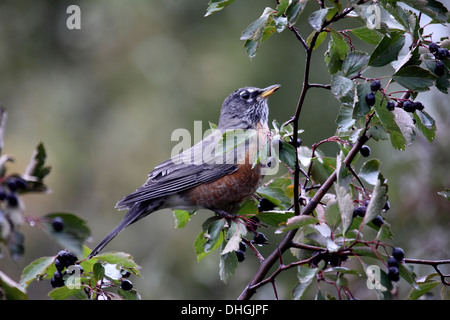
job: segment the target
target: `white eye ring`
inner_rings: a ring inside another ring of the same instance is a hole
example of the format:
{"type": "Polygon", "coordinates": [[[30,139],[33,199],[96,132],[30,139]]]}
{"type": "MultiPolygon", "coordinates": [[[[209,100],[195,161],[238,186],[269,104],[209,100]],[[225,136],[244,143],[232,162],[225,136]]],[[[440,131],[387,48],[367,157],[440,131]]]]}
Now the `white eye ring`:
{"type": "Polygon", "coordinates": [[[243,91],[240,95],[241,98],[245,100],[249,99],[250,97],[250,95],[248,91],[243,91]]]}

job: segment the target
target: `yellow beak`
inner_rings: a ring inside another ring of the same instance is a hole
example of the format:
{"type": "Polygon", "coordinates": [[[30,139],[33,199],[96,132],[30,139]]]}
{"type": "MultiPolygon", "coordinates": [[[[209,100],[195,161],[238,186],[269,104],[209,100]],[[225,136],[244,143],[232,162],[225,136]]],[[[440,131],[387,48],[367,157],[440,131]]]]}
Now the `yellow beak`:
{"type": "Polygon", "coordinates": [[[263,98],[266,98],[273,94],[273,93],[281,87],[282,86],[277,84],[268,87],[264,89],[262,90],[264,90],[259,96],[263,98]]]}

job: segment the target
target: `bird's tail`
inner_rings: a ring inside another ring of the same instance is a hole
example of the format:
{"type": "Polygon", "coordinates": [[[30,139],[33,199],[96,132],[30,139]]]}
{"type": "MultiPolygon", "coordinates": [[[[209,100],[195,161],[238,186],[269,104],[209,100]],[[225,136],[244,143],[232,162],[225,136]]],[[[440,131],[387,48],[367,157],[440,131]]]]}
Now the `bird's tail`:
{"type": "Polygon", "coordinates": [[[96,255],[114,238],[124,229],[131,224],[141,219],[155,210],[152,206],[147,204],[141,203],[135,203],[131,208],[122,220],[91,252],[88,257],[89,260],[96,255]]]}

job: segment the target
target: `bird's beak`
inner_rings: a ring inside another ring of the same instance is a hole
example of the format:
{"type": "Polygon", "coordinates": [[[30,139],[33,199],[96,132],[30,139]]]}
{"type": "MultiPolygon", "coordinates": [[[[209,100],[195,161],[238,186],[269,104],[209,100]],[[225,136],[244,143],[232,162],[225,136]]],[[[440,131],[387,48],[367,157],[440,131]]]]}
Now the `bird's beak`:
{"type": "Polygon", "coordinates": [[[273,93],[281,87],[282,86],[277,84],[268,87],[264,89],[263,90],[263,91],[259,96],[263,98],[266,98],[273,94],[273,93]]]}

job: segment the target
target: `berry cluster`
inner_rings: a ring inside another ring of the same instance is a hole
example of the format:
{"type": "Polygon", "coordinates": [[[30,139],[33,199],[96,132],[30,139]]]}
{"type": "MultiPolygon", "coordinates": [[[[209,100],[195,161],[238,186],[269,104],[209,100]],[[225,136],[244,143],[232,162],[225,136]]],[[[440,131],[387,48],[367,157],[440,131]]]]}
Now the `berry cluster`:
{"type": "Polygon", "coordinates": [[[381,83],[379,80],[373,80],[370,86],[371,90],[371,92],[367,93],[365,99],[366,103],[370,106],[372,106],[375,104],[376,100],[376,92],[380,90],[382,88],[381,83]]]}
{"type": "Polygon", "coordinates": [[[429,50],[434,56],[436,60],[436,63],[434,71],[438,76],[443,76],[445,73],[445,66],[443,62],[442,61],[450,58],[450,52],[447,48],[442,48],[437,44],[433,42],[432,41],[429,45],[429,50]]]}
{"type": "Polygon", "coordinates": [[[399,273],[399,269],[398,268],[400,263],[402,263],[404,256],[404,252],[402,248],[396,247],[392,249],[392,256],[387,260],[388,270],[388,277],[391,281],[398,282],[400,278],[399,273]]]}
{"type": "Polygon", "coordinates": [[[0,186],[0,201],[6,201],[7,204],[12,207],[17,207],[19,203],[18,197],[17,195],[17,191],[23,190],[27,187],[27,182],[22,178],[18,176],[12,176],[7,179],[5,184],[1,185],[0,186]]]}
{"type": "MultiPolygon", "coordinates": [[[[78,259],[77,257],[67,250],[63,250],[58,253],[54,263],[57,270],[54,274],[50,281],[53,288],[61,287],[65,285],[64,280],[64,276],[69,272],[63,270],[75,264],[78,259]]],[[[81,266],[77,265],[78,268],[80,268],[80,275],[83,271],[81,266]]],[[[74,270],[72,273],[73,274],[74,270]]]]}
{"type": "MultiPolygon", "coordinates": [[[[356,207],[354,207],[353,213],[353,217],[364,217],[366,213],[368,204],[369,204],[369,200],[366,200],[363,205],[356,207]]],[[[371,222],[377,227],[381,227],[384,223],[383,217],[381,215],[377,215],[371,222]]],[[[387,211],[391,208],[390,207],[389,201],[387,201],[383,208],[383,211],[387,211]]]]}

